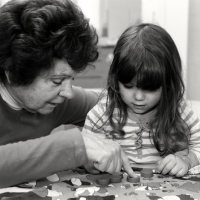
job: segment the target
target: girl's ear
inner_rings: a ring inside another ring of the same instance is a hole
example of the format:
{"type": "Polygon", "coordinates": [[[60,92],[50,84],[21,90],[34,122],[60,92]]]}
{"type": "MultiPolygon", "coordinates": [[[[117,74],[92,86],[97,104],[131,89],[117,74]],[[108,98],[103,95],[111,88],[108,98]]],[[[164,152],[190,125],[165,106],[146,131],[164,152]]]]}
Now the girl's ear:
{"type": "Polygon", "coordinates": [[[5,73],[8,83],[11,83],[9,76],[9,72],[7,71],[5,71],[5,73]]]}

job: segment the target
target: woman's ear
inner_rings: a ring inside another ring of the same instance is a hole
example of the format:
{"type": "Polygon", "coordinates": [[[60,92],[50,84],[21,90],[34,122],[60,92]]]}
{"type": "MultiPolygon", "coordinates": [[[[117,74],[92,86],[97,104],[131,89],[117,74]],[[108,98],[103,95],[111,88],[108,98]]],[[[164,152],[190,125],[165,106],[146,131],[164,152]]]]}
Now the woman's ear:
{"type": "Polygon", "coordinates": [[[5,73],[8,83],[11,83],[9,76],[9,72],[7,71],[5,71],[5,73]]]}
{"type": "Polygon", "coordinates": [[[8,70],[12,63],[12,58],[10,57],[8,58],[7,58],[4,65],[5,73],[8,83],[11,83],[10,78],[9,70],[8,70]]]}

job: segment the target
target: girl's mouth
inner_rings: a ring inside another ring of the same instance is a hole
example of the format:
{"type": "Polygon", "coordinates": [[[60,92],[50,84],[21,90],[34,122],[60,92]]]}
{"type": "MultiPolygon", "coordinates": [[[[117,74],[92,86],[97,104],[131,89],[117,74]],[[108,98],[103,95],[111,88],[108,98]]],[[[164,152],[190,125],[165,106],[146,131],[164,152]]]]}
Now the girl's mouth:
{"type": "Polygon", "coordinates": [[[145,105],[141,105],[131,104],[135,107],[133,108],[140,109],[142,109],[140,110],[144,109],[145,105]]]}

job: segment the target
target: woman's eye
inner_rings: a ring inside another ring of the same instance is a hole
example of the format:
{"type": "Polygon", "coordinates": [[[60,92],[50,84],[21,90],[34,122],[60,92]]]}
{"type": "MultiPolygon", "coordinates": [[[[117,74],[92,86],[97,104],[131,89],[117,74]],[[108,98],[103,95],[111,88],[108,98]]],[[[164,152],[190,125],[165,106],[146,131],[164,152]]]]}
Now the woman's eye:
{"type": "Polygon", "coordinates": [[[61,85],[62,83],[62,81],[58,80],[60,81],[54,81],[52,82],[56,85],[61,85]]]}

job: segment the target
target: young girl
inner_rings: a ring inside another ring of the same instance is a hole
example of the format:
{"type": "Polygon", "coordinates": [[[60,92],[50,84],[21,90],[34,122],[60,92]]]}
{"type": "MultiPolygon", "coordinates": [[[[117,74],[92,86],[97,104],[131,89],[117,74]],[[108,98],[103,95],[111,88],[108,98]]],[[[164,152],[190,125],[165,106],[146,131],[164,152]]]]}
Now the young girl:
{"type": "MultiPolygon", "coordinates": [[[[108,74],[107,89],[97,105],[88,113],[84,128],[84,132],[97,134],[100,138],[112,139],[119,143],[124,151],[127,155],[131,164],[152,164],[156,165],[159,172],[166,174],[175,175],[179,177],[185,175],[189,169],[199,164],[200,154],[200,122],[193,112],[183,99],[184,91],[184,84],[182,78],[182,69],[181,60],[176,45],[168,33],[162,27],[152,24],[140,24],[127,28],[119,39],[114,50],[114,57],[108,74]]],[[[89,171],[90,165],[84,167],[89,171]]]]}

